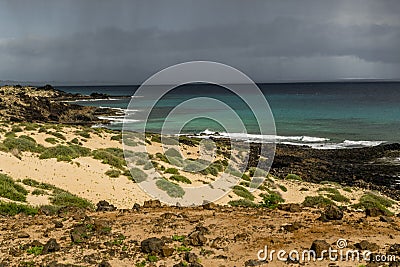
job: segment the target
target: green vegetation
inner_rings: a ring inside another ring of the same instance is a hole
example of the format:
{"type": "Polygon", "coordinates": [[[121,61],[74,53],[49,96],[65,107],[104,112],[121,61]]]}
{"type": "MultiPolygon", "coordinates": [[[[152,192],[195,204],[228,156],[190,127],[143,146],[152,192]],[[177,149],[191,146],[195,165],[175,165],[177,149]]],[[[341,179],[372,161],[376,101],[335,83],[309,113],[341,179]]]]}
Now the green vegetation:
{"type": "Polygon", "coordinates": [[[185,176],[179,175],[172,175],[170,178],[170,179],[175,181],[184,183],[189,184],[191,184],[192,183],[190,179],[186,178],[185,176]]]}
{"type": "Polygon", "coordinates": [[[147,258],[149,262],[157,262],[159,260],[157,256],[153,255],[148,255],[148,258],[147,258]]]}
{"type": "Polygon", "coordinates": [[[121,175],[121,171],[117,170],[109,170],[105,172],[106,175],[112,178],[117,178],[121,175]]]}
{"type": "Polygon", "coordinates": [[[36,215],[38,212],[37,208],[31,206],[13,203],[11,201],[10,203],[0,202],[0,215],[6,215],[13,216],[20,213],[23,213],[27,215],[36,215]]]}
{"type": "Polygon", "coordinates": [[[62,140],[66,140],[66,138],[62,133],[58,132],[47,132],[47,133],[56,137],[62,140]]]}
{"type": "Polygon", "coordinates": [[[177,247],[174,249],[178,252],[188,252],[192,250],[192,248],[190,247],[184,246],[186,245],[182,245],[177,247]]]}
{"type": "Polygon", "coordinates": [[[87,200],[79,197],[68,192],[63,190],[60,192],[55,193],[51,198],[50,196],[50,201],[53,205],[60,206],[67,206],[71,207],[88,208],[93,209],[93,204],[87,200]]]}
{"type": "Polygon", "coordinates": [[[237,185],[233,187],[233,192],[237,195],[245,199],[247,199],[253,201],[254,201],[254,197],[252,193],[250,192],[245,188],[241,186],[237,185]]]}
{"type": "Polygon", "coordinates": [[[182,167],[184,166],[184,162],[182,158],[178,157],[169,157],[169,160],[170,164],[171,164],[178,167],[182,167]]]}
{"type": "Polygon", "coordinates": [[[372,192],[367,192],[369,193],[365,193],[360,199],[360,202],[352,206],[355,208],[367,209],[368,208],[375,208],[379,209],[383,211],[388,215],[392,215],[393,213],[388,210],[387,208],[391,207],[395,202],[383,196],[378,195],[372,192]]]}
{"type": "Polygon", "coordinates": [[[70,141],[72,144],[79,144],[79,142],[78,138],[75,138],[70,141]]]}
{"type": "Polygon", "coordinates": [[[57,139],[50,137],[48,138],[46,138],[45,141],[49,143],[54,145],[55,144],[58,142],[57,139]]]}
{"type": "Polygon", "coordinates": [[[36,141],[32,138],[25,136],[21,136],[17,138],[13,137],[8,137],[3,141],[3,145],[9,150],[11,151],[11,150],[15,149],[22,152],[27,151],[31,152],[40,153],[44,148],[36,143],[36,141]]]}
{"type": "Polygon", "coordinates": [[[13,127],[12,125],[12,130],[11,131],[15,133],[18,132],[23,132],[23,130],[20,126],[14,125],[13,127]]]}
{"type": "Polygon", "coordinates": [[[341,194],[340,193],[336,188],[328,187],[324,187],[317,190],[320,192],[328,192],[327,197],[335,201],[340,202],[350,202],[350,200],[346,197],[341,194]]]}
{"type": "Polygon", "coordinates": [[[342,189],[346,192],[352,193],[352,191],[351,187],[345,187],[342,189]]]}
{"type": "Polygon", "coordinates": [[[26,202],[26,196],[28,192],[24,187],[15,183],[13,179],[6,175],[2,174],[0,174],[0,196],[11,200],[17,201],[26,202]]]}
{"type": "Polygon", "coordinates": [[[287,192],[287,188],[283,185],[278,185],[281,191],[286,192],[287,192]]]}
{"type": "Polygon", "coordinates": [[[179,174],[179,170],[175,168],[168,168],[163,172],[167,173],[172,174],[179,174]]]}
{"type": "Polygon", "coordinates": [[[265,177],[268,175],[268,171],[267,173],[266,171],[259,168],[254,167],[250,167],[252,168],[249,168],[249,176],[252,177],[265,177]]]}
{"type": "Polygon", "coordinates": [[[110,138],[111,140],[116,141],[121,141],[122,139],[122,134],[117,134],[119,135],[115,135],[110,138]]]}
{"type": "Polygon", "coordinates": [[[241,199],[237,200],[229,201],[228,204],[234,207],[257,207],[258,205],[252,201],[247,199],[241,199]]]}
{"type": "Polygon", "coordinates": [[[174,148],[171,148],[169,149],[165,152],[165,154],[168,158],[169,157],[182,157],[179,151],[174,148]]]}
{"type": "Polygon", "coordinates": [[[91,149],[76,145],[64,146],[66,145],[59,145],[45,149],[40,156],[40,159],[44,159],[55,158],[59,161],[66,161],[68,162],[75,158],[87,156],[90,154],[90,150],[91,149]]]}
{"type": "Polygon", "coordinates": [[[94,159],[102,160],[102,163],[110,165],[116,168],[123,169],[126,164],[124,157],[124,154],[122,149],[116,148],[104,148],[106,149],[102,149],[94,150],[92,154],[94,159]]]}
{"type": "Polygon", "coordinates": [[[25,126],[24,130],[27,131],[33,131],[37,130],[40,126],[38,124],[34,123],[29,123],[27,122],[22,125],[25,126]]]}
{"type": "Polygon", "coordinates": [[[177,198],[182,198],[185,193],[185,191],[177,184],[171,182],[165,179],[161,179],[156,182],[156,186],[160,189],[166,192],[170,197],[177,198]]]}
{"type": "Polygon", "coordinates": [[[333,203],[331,200],[322,196],[307,196],[302,204],[303,206],[308,207],[323,207],[333,203]]]}
{"type": "Polygon", "coordinates": [[[81,131],[76,131],[75,133],[80,136],[84,138],[90,139],[89,138],[91,137],[89,132],[88,130],[85,130],[81,131]]]}
{"type": "Polygon", "coordinates": [[[262,206],[272,209],[274,209],[281,203],[285,202],[285,201],[278,193],[274,192],[270,192],[269,194],[262,194],[263,202],[262,201],[262,206]]]}
{"type": "Polygon", "coordinates": [[[42,254],[43,248],[45,247],[41,246],[33,246],[35,247],[30,247],[32,248],[27,249],[27,253],[29,254],[33,254],[33,255],[37,256],[41,254],[42,254]]]}
{"type": "Polygon", "coordinates": [[[183,235],[173,235],[171,239],[174,241],[183,242],[184,242],[186,237],[183,235]]]}
{"type": "Polygon", "coordinates": [[[148,176],[145,172],[140,169],[135,167],[130,170],[131,175],[134,181],[138,183],[145,181],[148,176]]]}
{"type": "Polygon", "coordinates": [[[288,180],[293,180],[302,181],[302,178],[299,176],[295,174],[289,174],[284,178],[288,180]]]}
{"type": "Polygon", "coordinates": [[[45,190],[39,189],[35,189],[32,191],[32,195],[46,195],[48,194],[45,190]]]}
{"type": "Polygon", "coordinates": [[[160,160],[164,162],[169,163],[169,161],[167,157],[163,154],[158,152],[157,154],[156,152],[156,157],[160,159],[160,160]]]}
{"type": "Polygon", "coordinates": [[[22,183],[29,186],[41,189],[48,190],[61,190],[53,185],[46,183],[41,183],[32,179],[25,179],[21,181],[23,182],[22,183]]]}

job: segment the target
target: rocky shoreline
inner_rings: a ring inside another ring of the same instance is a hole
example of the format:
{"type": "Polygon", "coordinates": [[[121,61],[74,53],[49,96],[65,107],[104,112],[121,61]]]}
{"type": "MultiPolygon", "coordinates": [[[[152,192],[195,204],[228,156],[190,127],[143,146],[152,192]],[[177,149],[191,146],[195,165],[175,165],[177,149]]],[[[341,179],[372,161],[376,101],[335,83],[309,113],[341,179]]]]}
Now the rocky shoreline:
{"type": "Polygon", "coordinates": [[[0,87],[0,120],[16,122],[40,122],[85,125],[91,125],[101,123],[109,123],[105,120],[99,119],[100,116],[110,116],[115,115],[115,110],[105,108],[89,107],[82,106],[65,102],[70,101],[85,99],[106,98],[106,95],[98,94],[87,96],[76,94],[72,94],[54,89],[50,84],[42,87],[17,86],[6,86],[0,87]]]}

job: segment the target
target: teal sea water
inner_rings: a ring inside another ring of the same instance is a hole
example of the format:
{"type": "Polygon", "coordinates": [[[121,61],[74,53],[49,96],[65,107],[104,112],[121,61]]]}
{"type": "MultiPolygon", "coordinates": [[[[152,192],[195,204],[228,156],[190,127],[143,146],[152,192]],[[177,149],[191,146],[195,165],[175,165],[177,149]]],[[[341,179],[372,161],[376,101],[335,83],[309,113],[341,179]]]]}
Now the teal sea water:
{"type": "MultiPolygon", "coordinates": [[[[302,145],[306,144],[318,148],[338,148],[368,146],[376,145],[385,142],[400,142],[400,82],[333,82],[331,83],[298,83],[260,84],[259,86],[269,104],[275,119],[277,139],[278,142],[302,145]]],[[[264,139],[259,134],[257,123],[254,118],[253,110],[261,107],[255,107],[251,109],[236,95],[221,87],[205,84],[193,84],[176,88],[162,98],[154,108],[145,128],[149,131],[159,131],[165,118],[173,108],[187,100],[199,97],[209,97],[220,100],[234,109],[246,126],[247,132],[252,135],[245,135],[241,132],[231,133],[234,137],[259,141],[264,139]]],[[[109,127],[117,129],[121,127],[124,116],[128,111],[132,129],[145,122],[135,119],[135,113],[139,114],[141,109],[145,108],[148,103],[146,99],[135,98],[135,106],[126,110],[133,94],[138,86],[71,86],[57,88],[64,91],[73,93],[90,94],[94,92],[103,93],[115,96],[105,100],[87,101],[77,101],[77,104],[116,108],[121,112],[120,116],[108,118],[111,122],[109,127]]],[[[225,130],[220,124],[206,119],[197,119],[187,124],[183,130],[184,133],[198,133],[205,132],[211,135],[215,132],[224,134],[225,130]]],[[[224,122],[228,117],[225,111],[211,106],[202,107],[206,110],[204,116],[215,114],[224,122]]],[[[176,115],[173,119],[178,123],[191,113],[195,114],[199,110],[186,108],[181,115],[176,115]]],[[[240,95],[247,94],[244,85],[240,95]]]]}

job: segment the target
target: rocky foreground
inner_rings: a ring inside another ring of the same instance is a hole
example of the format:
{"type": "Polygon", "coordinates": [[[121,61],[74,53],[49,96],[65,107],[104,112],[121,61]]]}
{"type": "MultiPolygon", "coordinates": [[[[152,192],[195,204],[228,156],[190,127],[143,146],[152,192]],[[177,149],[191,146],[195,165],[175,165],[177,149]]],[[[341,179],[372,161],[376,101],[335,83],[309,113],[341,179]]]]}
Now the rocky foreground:
{"type": "MultiPolygon", "coordinates": [[[[0,219],[0,250],[1,266],[190,266],[194,267],[211,266],[378,266],[381,264],[352,261],[332,261],[326,258],[322,261],[302,262],[293,261],[281,262],[276,259],[258,260],[257,252],[266,246],[271,250],[300,251],[313,249],[319,256],[323,250],[338,249],[337,239],[345,239],[343,250],[368,251],[376,253],[400,256],[399,218],[395,217],[387,217],[374,208],[363,212],[341,210],[332,205],[322,209],[304,208],[296,204],[281,204],[277,210],[219,206],[211,204],[196,208],[163,207],[158,201],[146,201],[143,206],[137,204],[131,209],[119,210],[105,201],[97,203],[97,213],[75,208],[64,208],[52,215],[54,211],[44,208],[34,217],[20,214],[13,221],[5,218],[0,219]]],[[[399,266],[392,262],[390,266],[399,266]]]]}

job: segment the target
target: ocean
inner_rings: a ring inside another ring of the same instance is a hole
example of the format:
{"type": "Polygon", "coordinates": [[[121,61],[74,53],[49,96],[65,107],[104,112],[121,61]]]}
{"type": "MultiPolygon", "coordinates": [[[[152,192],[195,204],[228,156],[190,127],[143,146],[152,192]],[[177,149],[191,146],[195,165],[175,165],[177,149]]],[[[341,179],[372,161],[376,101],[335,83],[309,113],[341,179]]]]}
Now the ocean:
{"type": "MultiPolygon", "coordinates": [[[[332,149],[371,146],[387,143],[400,142],[400,82],[317,82],[313,83],[274,83],[258,85],[269,104],[275,120],[277,143],[304,145],[322,149],[332,149]]],[[[192,84],[178,87],[164,96],[154,108],[146,125],[146,130],[153,132],[159,132],[166,117],[173,108],[186,101],[198,97],[206,97],[216,99],[225,103],[235,110],[246,127],[247,133],[232,130],[229,134],[235,138],[253,141],[266,141],[265,136],[259,135],[259,130],[252,110],[265,107],[248,107],[239,96],[219,86],[207,84],[192,84]]],[[[107,127],[115,129],[121,129],[124,116],[129,111],[129,121],[125,122],[134,130],[144,123],[141,119],[136,120],[134,115],[147,106],[149,101],[139,96],[134,98],[134,106],[127,107],[138,86],[60,86],[56,88],[71,93],[90,94],[94,92],[108,94],[113,96],[108,99],[89,101],[76,101],[77,104],[101,107],[109,107],[117,109],[121,112],[120,116],[105,118],[112,122],[107,127]]],[[[191,116],[213,115],[219,118],[219,122],[203,118],[193,120],[186,124],[181,133],[196,134],[203,133],[210,135],[227,136],[226,130],[220,124],[229,120],[228,113],[211,105],[202,107],[208,114],[198,114],[198,110],[187,108],[182,112],[175,114],[170,128],[176,126],[191,116]]],[[[244,84],[240,96],[247,94],[244,84]]],[[[260,112],[269,112],[266,110],[256,110],[260,112]]]]}

